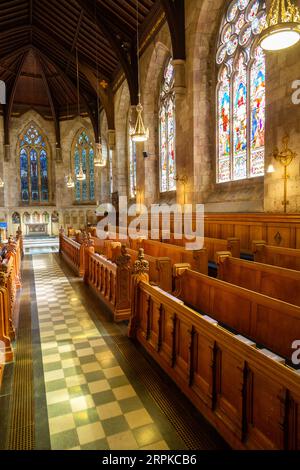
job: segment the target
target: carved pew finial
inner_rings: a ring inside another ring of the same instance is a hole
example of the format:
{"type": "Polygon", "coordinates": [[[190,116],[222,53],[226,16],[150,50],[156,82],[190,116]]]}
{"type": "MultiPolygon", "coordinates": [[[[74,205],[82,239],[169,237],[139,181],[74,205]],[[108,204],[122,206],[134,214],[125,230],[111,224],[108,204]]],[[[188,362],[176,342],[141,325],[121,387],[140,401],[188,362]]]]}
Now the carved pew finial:
{"type": "Polygon", "coordinates": [[[128,336],[132,338],[136,338],[137,322],[137,315],[139,299],[138,298],[138,286],[140,282],[144,282],[149,283],[149,262],[145,258],[144,253],[144,249],[140,248],[138,252],[138,257],[133,267],[133,272],[131,286],[131,292],[132,296],[131,305],[131,315],[128,330],[128,336]]]}
{"type": "Polygon", "coordinates": [[[138,257],[136,262],[134,264],[134,269],[133,267],[134,274],[145,274],[149,272],[149,263],[146,259],[145,261],[144,250],[143,248],[140,248],[138,253],[138,257]]]}
{"type": "Polygon", "coordinates": [[[7,286],[6,285],[6,276],[5,272],[1,271],[0,272],[0,288],[3,287],[7,286]]]}
{"type": "Polygon", "coordinates": [[[128,254],[127,250],[126,245],[122,245],[121,247],[121,251],[120,255],[116,258],[116,265],[121,268],[128,268],[130,264],[131,260],[131,256],[128,254]]]}

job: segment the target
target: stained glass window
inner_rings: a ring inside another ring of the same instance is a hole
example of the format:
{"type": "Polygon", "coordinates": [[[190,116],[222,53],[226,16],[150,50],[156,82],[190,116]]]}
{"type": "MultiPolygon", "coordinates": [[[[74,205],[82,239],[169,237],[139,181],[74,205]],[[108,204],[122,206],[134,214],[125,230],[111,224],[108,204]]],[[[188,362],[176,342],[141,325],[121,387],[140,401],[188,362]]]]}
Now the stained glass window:
{"type": "Polygon", "coordinates": [[[219,78],[217,88],[217,179],[219,183],[264,175],[264,158],[265,114],[265,57],[262,48],[257,45],[257,40],[266,20],[266,6],[264,0],[233,0],[229,5],[222,23],[216,61],[219,68],[219,78]]]}
{"type": "Polygon", "coordinates": [[[132,141],[131,137],[130,135],[128,140],[129,162],[129,185],[130,197],[135,199],[136,195],[137,173],[137,162],[136,147],[136,143],[132,141]]]}
{"type": "Polygon", "coordinates": [[[95,200],[95,179],[94,156],[94,144],[89,135],[87,129],[81,129],[75,138],[74,147],[74,177],[76,182],[75,185],[75,198],[77,202],[86,202],[95,200]],[[81,167],[86,176],[85,181],[79,181],[76,179],[81,167]]]}
{"type": "Polygon", "coordinates": [[[174,79],[174,68],[172,64],[172,59],[170,59],[167,64],[165,70],[160,95],[159,118],[160,150],[160,191],[164,192],[176,190],[176,169],[175,146],[176,131],[175,124],[175,102],[174,79]]]}
{"type": "Polygon", "coordinates": [[[113,179],[113,153],[111,149],[108,150],[109,156],[109,185],[110,195],[112,195],[114,190],[113,179]]]}
{"type": "Polygon", "coordinates": [[[49,199],[48,160],[46,140],[34,124],[31,124],[25,133],[20,136],[20,169],[21,191],[21,201],[27,203],[47,203],[49,199]]]}

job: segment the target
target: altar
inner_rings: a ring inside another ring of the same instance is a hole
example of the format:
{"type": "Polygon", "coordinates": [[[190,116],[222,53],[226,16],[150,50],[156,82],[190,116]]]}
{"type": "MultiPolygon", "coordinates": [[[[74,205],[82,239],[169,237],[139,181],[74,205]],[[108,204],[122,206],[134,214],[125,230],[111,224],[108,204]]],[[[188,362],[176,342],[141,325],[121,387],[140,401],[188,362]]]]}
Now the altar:
{"type": "Polygon", "coordinates": [[[29,236],[47,236],[48,234],[48,223],[27,223],[26,226],[26,235],[29,236]]]}

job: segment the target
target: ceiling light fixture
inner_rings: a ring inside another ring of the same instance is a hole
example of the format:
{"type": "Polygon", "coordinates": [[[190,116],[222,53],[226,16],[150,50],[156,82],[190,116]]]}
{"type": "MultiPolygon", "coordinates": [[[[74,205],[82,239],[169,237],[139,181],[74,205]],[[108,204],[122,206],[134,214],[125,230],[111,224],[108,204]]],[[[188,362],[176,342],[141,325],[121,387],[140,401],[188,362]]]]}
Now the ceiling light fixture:
{"type": "Polygon", "coordinates": [[[138,79],[138,104],[136,107],[137,117],[135,127],[131,129],[130,133],[132,141],[137,142],[146,142],[149,138],[149,129],[146,129],[143,120],[143,107],[141,103],[140,82],[140,75],[139,52],[139,0],[137,0],[136,4],[137,20],[137,57],[138,79]]]}
{"type": "MultiPolygon", "coordinates": [[[[81,115],[80,112],[80,93],[79,89],[80,85],[79,74],[79,67],[78,54],[78,50],[76,46],[76,61],[77,81],[77,88],[78,114],[79,120],[81,115]]],[[[85,181],[86,179],[86,175],[83,170],[82,163],[82,159],[80,162],[79,172],[76,175],[76,179],[79,181],[85,181]]]]}
{"type": "Polygon", "coordinates": [[[296,44],[300,39],[300,9],[292,3],[291,0],[273,0],[267,17],[265,26],[261,34],[260,42],[263,49],[267,51],[279,51],[290,47],[296,44]]]}
{"type": "Polygon", "coordinates": [[[98,39],[97,16],[97,9],[96,0],[95,1],[95,16],[96,46],[95,50],[96,56],[96,64],[97,86],[97,113],[98,135],[98,141],[95,145],[96,148],[94,160],[94,167],[105,167],[107,162],[103,155],[102,150],[101,134],[100,111],[100,100],[99,96],[100,92],[99,85],[101,85],[105,91],[108,85],[106,81],[102,79],[101,84],[99,78],[98,55],[98,39]]]}

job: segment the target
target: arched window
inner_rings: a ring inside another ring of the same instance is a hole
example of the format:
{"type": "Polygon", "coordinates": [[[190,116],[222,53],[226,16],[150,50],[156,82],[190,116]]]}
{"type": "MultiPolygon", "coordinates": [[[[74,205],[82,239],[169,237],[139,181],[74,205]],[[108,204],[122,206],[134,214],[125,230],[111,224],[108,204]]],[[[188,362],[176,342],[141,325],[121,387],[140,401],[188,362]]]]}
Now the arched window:
{"type": "Polygon", "coordinates": [[[137,162],[136,147],[136,143],[132,140],[130,135],[129,134],[128,141],[129,165],[129,190],[130,198],[135,198],[136,196],[137,174],[137,162]]]}
{"type": "Polygon", "coordinates": [[[216,60],[219,68],[219,76],[217,88],[217,179],[218,183],[260,176],[264,176],[265,108],[265,57],[262,48],[257,45],[257,38],[263,27],[266,17],[266,11],[265,0],[235,0],[230,3],[222,23],[216,60]]]}
{"type": "Polygon", "coordinates": [[[76,180],[75,187],[75,198],[77,202],[95,201],[95,179],[94,156],[95,151],[94,148],[94,144],[89,135],[87,129],[81,129],[75,138],[73,154],[74,156],[74,176],[76,180]],[[76,179],[81,167],[86,176],[85,181],[79,181],[76,179]]]}
{"type": "Polygon", "coordinates": [[[161,87],[159,109],[159,130],[160,152],[160,192],[166,192],[176,190],[176,182],[175,178],[176,174],[175,147],[175,102],[174,79],[174,69],[172,63],[172,59],[170,59],[165,67],[162,85],[161,87]]]}
{"type": "Polygon", "coordinates": [[[47,203],[49,199],[48,160],[48,152],[45,138],[38,130],[34,124],[31,124],[25,133],[20,136],[20,167],[21,189],[21,201],[27,203],[47,203]]]}

